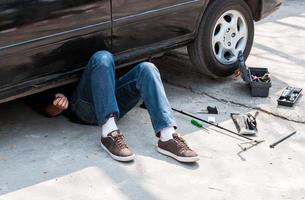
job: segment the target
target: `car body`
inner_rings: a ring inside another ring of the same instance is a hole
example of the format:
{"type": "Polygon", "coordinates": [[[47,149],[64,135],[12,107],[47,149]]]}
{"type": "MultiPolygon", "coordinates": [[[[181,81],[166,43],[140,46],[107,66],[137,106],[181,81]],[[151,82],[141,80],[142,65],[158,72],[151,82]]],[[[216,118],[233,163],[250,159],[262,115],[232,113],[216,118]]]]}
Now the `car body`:
{"type": "MultiPolygon", "coordinates": [[[[108,50],[115,55],[117,67],[123,67],[129,64],[144,60],[150,57],[157,57],[170,50],[190,44],[196,38],[202,17],[212,0],[106,0],[11,0],[6,1],[0,1],[0,103],[76,81],[91,55],[98,50],[108,50]]],[[[270,14],[281,5],[281,0],[245,0],[252,12],[253,20],[258,21],[270,14]]]]}

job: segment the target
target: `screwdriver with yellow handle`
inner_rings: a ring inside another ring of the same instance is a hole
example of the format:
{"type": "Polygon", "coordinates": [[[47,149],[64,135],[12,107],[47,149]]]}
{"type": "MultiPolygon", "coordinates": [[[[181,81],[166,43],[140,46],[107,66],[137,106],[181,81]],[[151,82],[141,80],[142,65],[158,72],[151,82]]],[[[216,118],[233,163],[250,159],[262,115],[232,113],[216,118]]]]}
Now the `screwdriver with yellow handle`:
{"type": "Polygon", "coordinates": [[[192,124],[197,127],[200,128],[204,129],[204,130],[208,132],[210,131],[206,128],[199,122],[194,119],[191,120],[191,124],[192,124]]]}

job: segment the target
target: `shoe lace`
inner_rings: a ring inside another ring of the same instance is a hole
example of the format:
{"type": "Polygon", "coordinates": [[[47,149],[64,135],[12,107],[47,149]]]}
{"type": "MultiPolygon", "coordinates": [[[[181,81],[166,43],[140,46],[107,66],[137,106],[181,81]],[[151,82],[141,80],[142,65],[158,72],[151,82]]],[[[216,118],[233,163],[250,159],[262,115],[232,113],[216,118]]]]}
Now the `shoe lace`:
{"type": "Polygon", "coordinates": [[[125,143],[124,138],[122,134],[119,134],[113,137],[117,146],[122,149],[124,148],[128,148],[127,144],[125,143]]]}
{"type": "Polygon", "coordinates": [[[177,142],[178,145],[184,150],[191,150],[189,146],[188,146],[186,142],[183,138],[178,136],[174,136],[174,138],[177,142]]]}

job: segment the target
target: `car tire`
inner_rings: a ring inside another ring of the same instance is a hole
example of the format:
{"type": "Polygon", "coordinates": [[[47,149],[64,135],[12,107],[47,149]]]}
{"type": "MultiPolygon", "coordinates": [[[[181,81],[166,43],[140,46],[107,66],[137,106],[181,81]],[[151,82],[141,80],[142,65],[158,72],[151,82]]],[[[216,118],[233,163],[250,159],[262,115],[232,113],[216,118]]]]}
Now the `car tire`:
{"type": "Polygon", "coordinates": [[[197,71],[213,77],[225,77],[233,74],[237,67],[237,56],[239,51],[243,51],[247,59],[252,47],[254,34],[254,22],[250,8],[243,0],[213,0],[207,8],[203,16],[197,32],[197,36],[193,42],[188,47],[188,52],[192,62],[197,71]]]}

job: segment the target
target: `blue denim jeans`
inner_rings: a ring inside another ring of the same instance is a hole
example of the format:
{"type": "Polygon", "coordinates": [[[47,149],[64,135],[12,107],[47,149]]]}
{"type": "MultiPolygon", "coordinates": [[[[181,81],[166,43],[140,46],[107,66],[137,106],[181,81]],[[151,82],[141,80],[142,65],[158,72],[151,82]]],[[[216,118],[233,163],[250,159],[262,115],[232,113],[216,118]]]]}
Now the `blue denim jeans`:
{"type": "MultiPolygon", "coordinates": [[[[137,65],[118,80],[115,80],[115,66],[113,57],[111,53],[107,51],[97,51],[91,58],[86,68],[83,73],[79,83],[70,100],[73,113],[81,120],[90,124],[96,124],[100,126],[106,122],[110,115],[114,115],[117,120],[122,117],[136,105],[139,101],[142,98],[150,116],[155,133],[159,133],[161,129],[172,126],[176,127],[175,121],[172,115],[171,107],[166,96],[159,72],[155,65],[149,62],[143,62],[137,65]]],[[[137,120],[141,121],[141,117],[137,120]]]]}

